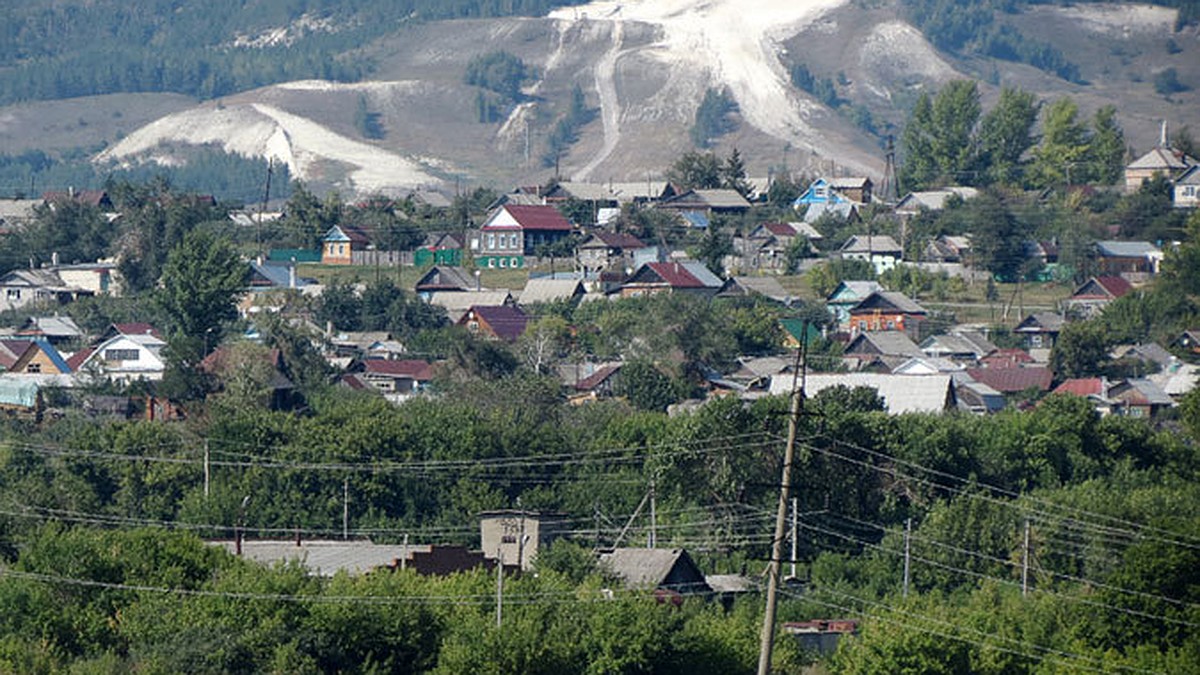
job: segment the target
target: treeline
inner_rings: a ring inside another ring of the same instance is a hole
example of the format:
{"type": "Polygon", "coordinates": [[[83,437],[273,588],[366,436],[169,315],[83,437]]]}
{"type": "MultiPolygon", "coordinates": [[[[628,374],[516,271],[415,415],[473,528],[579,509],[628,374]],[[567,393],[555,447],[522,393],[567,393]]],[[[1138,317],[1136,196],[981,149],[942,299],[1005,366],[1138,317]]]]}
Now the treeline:
{"type": "Polygon", "coordinates": [[[13,6],[0,32],[0,104],[23,100],[52,99],[121,92],[174,92],[208,99],[288,80],[314,78],[351,82],[370,73],[371,63],[356,53],[363,45],[411,21],[457,18],[541,14],[570,0],[410,0],[382,3],[359,0],[314,0],[298,3],[275,1],[252,3],[230,0],[180,7],[162,0],[106,1],[82,4],[61,4],[44,0],[13,6]],[[291,26],[290,40],[279,44],[254,44],[255,32],[291,26]],[[234,41],[239,36],[248,40],[240,44],[234,41]]]}
{"type": "Polygon", "coordinates": [[[993,109],[983,114],[977,85],[972,81],[952,81],[934,96],[922,93],[915,104],[901,139],[903,154],[898,177],[904,192],[949,184],[976,185],[1000,184],[1039,188],[1094,183],[1111,185],[1121,178],[1126,152],[1124,137],[1113,106],[1100,107],[1090,121],[1081,119],[1077,104],[1066,96],[1045,105],[1030,92],[1005,87],[993,109]],[[1040,138],[1034,134],[1034,127],[1040,121],[1040,138]]]}
{"type": "MultiPolygon", "coordinates": [[[[198,147],[176,151],[183,161],[177,165],[167,166],[149,162],[128,166],[94,163],[89,160],[93,152],[81,150],[54,156],[35,150],[16,155],[0,155],[0,194],[7,198],[38,198],[45,191],[75,189],[99,189],[111,182],[148,183],[159,178],[182,191],[209,194],[223,202],[246,203],[261,201],[264,195],[268,163],[260,158],[251,158],[212,147],[198,147]]],[[[290,192],[290,174],[286,165],[273,164],[272,198],[286,197],[290,192]]]]}
{"type": "Polygon", "coordinates": [[[1062,51],[1053,45],[1028,38],[1011,26],[995,23],[996,12],[1016,13],[1024,3],[1019,0],[993,0],[965,3],[948,0],[902,0],[906,16],[935,46],[947,51],[966,54],[981,54],[1000,59],[1024,63],[1076,83],[1082,83],[1078,66],[1068,61],[1062,51]]]}
{"type": "Polygon", "coordinates": [[[725,88],[718,89],[708,88],[695,114],[694,124],[689,128],[689,135],[695,147],[708,148],[715,139],[737,129],[737,120],[733,117],[738,111],[738,106],[731,93],[725,88]]]}

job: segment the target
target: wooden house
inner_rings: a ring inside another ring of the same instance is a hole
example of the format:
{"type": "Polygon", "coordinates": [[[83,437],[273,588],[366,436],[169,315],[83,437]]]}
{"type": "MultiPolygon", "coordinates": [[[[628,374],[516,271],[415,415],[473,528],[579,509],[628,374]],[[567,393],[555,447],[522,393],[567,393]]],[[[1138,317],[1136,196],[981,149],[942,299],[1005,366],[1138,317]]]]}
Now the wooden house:
{"type": "Polygon", "coordinates": [[[573,229],[571,224],[554,206],[505,204],[492,213],[471,242],[471,248],[475,252],[477,264],[482,267],[493,268],[525,268],[527,257],[539,255],[542,247],[554,244],[570,235],[573,229]]]}
{"type": "Polygon", "coordinates": [[[1118,276],[1093,276],[1079,286],[1065,302],[1069,311],[1073,311],[1085,318],[1090,318],[1098,314],[1108,303],[1129,293],[1132,289],[1131,283],[1118,276]]]}
{"type": "Polygon", "coordinates": [[[903,249],[892,237],[885,235],[854,235],[849,238],[839,250],[840,257],[845,260],[860,260],[871,263],[875,270],[876,274],[881,274],[895,267],[903,258],[903,249]]]}
{"type": "Polygon", "coordinates": [[[838,326],[848,328],[850,324],[850,309],[874,292],[883,290],[881,285],[875,281],[847,280],[839,283],[826,300],[826,307],[833,316],[838,326]]]}
{"type": "Polygon", "coordinates": [[[1012,330],[1024,339],[1026,349],[1052,349],[1066,321],[1065,316],[1052,312],[1035,312],[1026,317],[1012,330]]]}
{"type": "Polygon", "coordinates": [[[0,368],[9,373],[31,375],[68,375],[72,373],[72,368],[57,350],[49,342],[39,339],[28,339],[24,340],[3,340],[0,350],[0,368]]]}
{"type": "Polygon", "coordinates": [[[327,232],[322,241],[322,264],[339,265],[348,265],[353,264],[355,252],[364,252],[371,244],[369,237],[362,230],[346,225],[335,225],[327,232]]]}
{"type": "Polygon", "coordinates": [[[458,320],[457,324],[466,328],[471,333],[502,341],[511,342],[516,341],[524,332],[530,318],[519,308],[511,306],[473,306],[458,320]]]}
{"type": "Polygon", "coordinates": [[[1197,164],[1197,160],[1176,149],[1168,147],[1164,138],[1161,144],[1136,159],[1125,167],[1124,175],[1125,179],[1125,187],[1127,192],[1136,192],[1144,182],[1158,176],[1162,176],[1170,180],[1175,179],[1197,164]]]}
{"type": "Polygon", "coordinates": [[[1157,273],[1164,256],[1163,251],[1153,243],[1142,241],[1109,241],[1097,241],[1094,248],[1098,274],[1109,276],[1120,276],[1128,274],[1143,275],[1152,275],[1157,273]]]}
{"type": "Polygon", "coordinates": [[[851,332],[894,331],[901,331],[913,337],[920,337],[920,325],[928,316],[928,311],[916,302],[899,292],[879,290],[873,293],[852,307],[849,311],[851,332]]]}
{"type": "Polygon", "coordinates": [[[1195,208],[1200,207],[1200,165],[1194,165],[1188,169],[1178,178],[1174,181],[1173,190],[1173,206],[1177,208],[1195,208]]]}
{"type": "Polygon", "coordinates": [[[586,278],[596,277],[601,272],[607,270],[623,270],[633,267],[635,252],[646,248],[646,244],[631,234],[603,231],[595,231],[583,239],[576,247],[576,262],[578,271],[586,278]]]}
{"type": "Polygon", "coordinates": [[[693,261],[683,262],[659,262],[643,264],[622,284],[619,291],[622,297],[637,297],[662,293],[678,292],[712,296],[718,293],[724,286],[724,282],[701,263],[693,261]]]}
{"type": "Polygon", "coordinates": [[[621,580],[626,588],[658,591],[683,595],[711,592],[704,575],[685,549],[631,548],[617,548],[600,554],[600,565],[621,580]]]}

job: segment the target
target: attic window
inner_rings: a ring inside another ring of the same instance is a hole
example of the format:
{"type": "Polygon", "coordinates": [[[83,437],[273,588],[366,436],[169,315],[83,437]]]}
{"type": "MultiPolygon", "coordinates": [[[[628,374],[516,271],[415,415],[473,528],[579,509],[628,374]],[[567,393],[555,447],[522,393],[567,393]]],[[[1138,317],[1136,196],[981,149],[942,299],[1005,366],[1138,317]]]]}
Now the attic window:
{"type": "Polygon", "coordinates": [[[31,363],[27,365],[26,372],[29,373],[41,373],[41,363],[31,363]]]}
{"type": "Polygon", "coordinates": [[[107,361],[134,361],[138,360],[138,350],[134,349],[107,349],[104,353],[104,359],[107,361]]]}

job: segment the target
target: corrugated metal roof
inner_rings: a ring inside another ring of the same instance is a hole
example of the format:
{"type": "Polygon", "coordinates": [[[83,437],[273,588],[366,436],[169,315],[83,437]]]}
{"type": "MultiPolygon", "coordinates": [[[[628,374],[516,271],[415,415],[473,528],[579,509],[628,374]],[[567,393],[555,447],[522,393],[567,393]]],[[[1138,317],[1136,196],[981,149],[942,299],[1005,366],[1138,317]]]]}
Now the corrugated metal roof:
{"type": "Polygon", "coordinates": [[[530,304],[544,302],[550,302],[569,299],[584,292],[581,281],[573,279],[532,278],[528,280],[525,287],[519,294],[519,303],[524,304],[530,304]]]}
{"type": "MultiPolygon", "coordinates": [[[[810,397],[827,388],[835,386],[858,387],[868,387],[876,389],[885,402],[887,411],[891,414],[914,413],[940,413],[954,405],[952,376],[946,374],[928,375],[902,375],[862,373],[844,373],[839,374],[812,374],[807,376],[806,393],[810,397]]],[[[792,383],[791,376],[772,377],[770,393],[776,395],[790,394],[792,383]]]]}
{"type": "Polygon", "coordinates": [[[1095,242],[1097,251],[1102,257],[1143,258],[1162,255],[1162,251],[1152,243],[1144,241],[1119,241],[1107,240],[1095,242]]]}
{"type": "Polygon", "coordinates": [[[547,231],[568,231],[572,229],[570,222],[553,206],[507,204],[503,207],[524,230],[547,231]]]}
{"type": "MultiPolygon", "coordinates": [[[[399,560],[410,558],[416,551],[429,552],[432,547],[412,545],[383,545],[359,541],[302,541],[298,546],[294,540],[244,540],[242,544],[243,557],[267,565],[288,561],[298,561],[317,575],[330,577],[341,571],[353,574],[360,574],[390,565],[399,560]]],[[[208,544],[222,548],[232,554],[236,549],[235,541],[215,541],[208,544]]]]}

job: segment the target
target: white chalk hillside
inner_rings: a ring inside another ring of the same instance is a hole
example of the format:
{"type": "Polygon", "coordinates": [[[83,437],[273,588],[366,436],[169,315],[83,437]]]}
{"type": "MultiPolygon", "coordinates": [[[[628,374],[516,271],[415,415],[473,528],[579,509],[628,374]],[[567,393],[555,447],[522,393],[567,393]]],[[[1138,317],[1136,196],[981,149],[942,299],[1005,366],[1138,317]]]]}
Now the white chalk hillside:
{"type": "Polygon", "coordinates": [[[208,105],[161,118],[129,135],[97,157],[97,161],[128,161],[132,158],[151,158],[166,164],[173,161],[165,148],[174,145],[217,145],[229,152],[252,157],[270,158],[287,165],[292,176],[306,181],[336,173],[344,173],[347,181],[342,187],[349,191],[362,193],[387,192],[436,184],[438,180],[425,172],[419,164],[398,154],[338,134],[308,119],[266,104],[247,104],[222,107],[208,105]]]}
{"type": "Polygon", "coordinates": [[[713,84],[729,87],[746,122],[766,134],[800,147],[812,148],[818,155],[837,156],[845,165],[875,173],[877,159],[865,156],[848,156],[845,146],[835,147],[810,119],[819,106],[796,92],[780,59],[781,41],[792,36],[833,9],[846,4],[848,0],[652,0],[627,2],[602,0],[589,5],[555,10],[550,17],[565,21],[637,22],[657,25],[663,37],[652,53],[673,71],[708,73],[713,84]]]}

